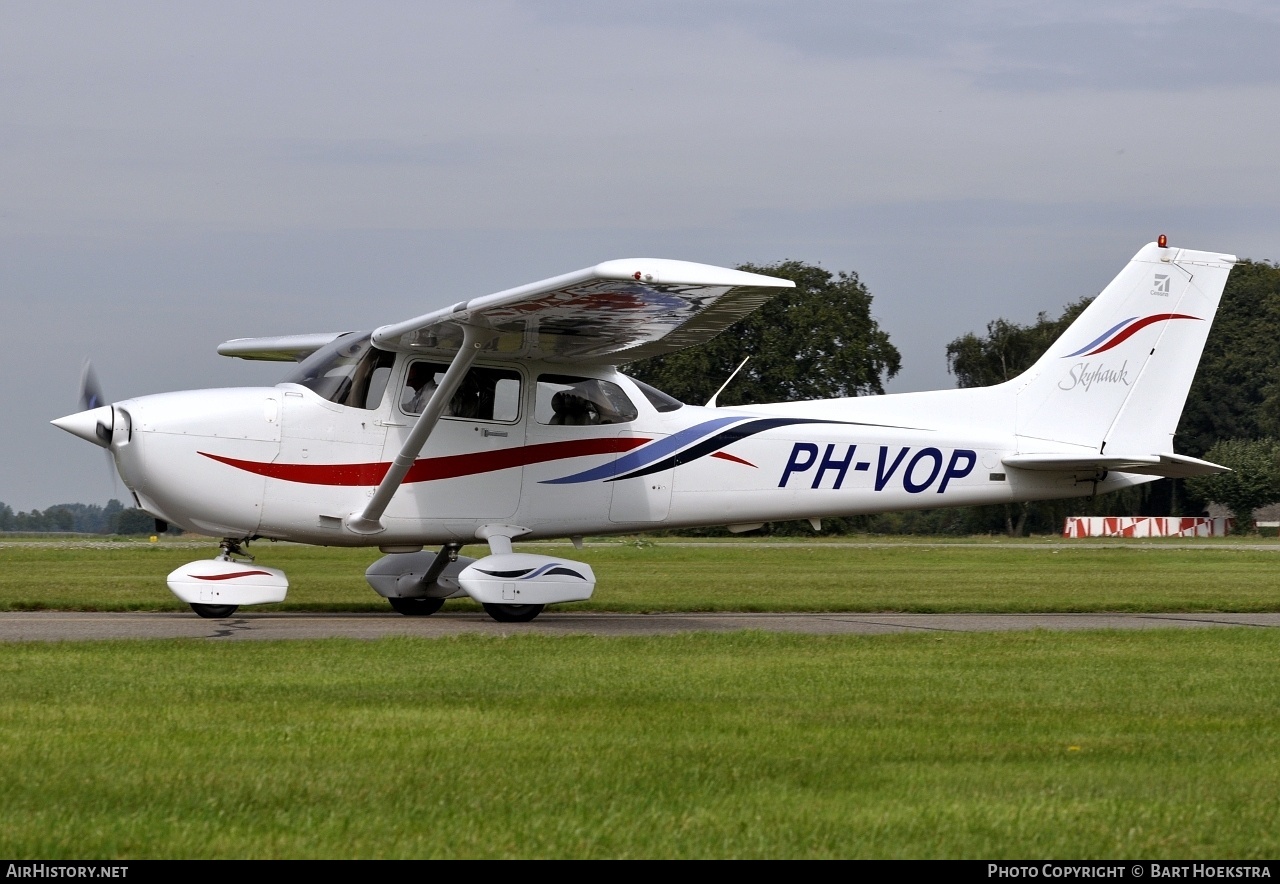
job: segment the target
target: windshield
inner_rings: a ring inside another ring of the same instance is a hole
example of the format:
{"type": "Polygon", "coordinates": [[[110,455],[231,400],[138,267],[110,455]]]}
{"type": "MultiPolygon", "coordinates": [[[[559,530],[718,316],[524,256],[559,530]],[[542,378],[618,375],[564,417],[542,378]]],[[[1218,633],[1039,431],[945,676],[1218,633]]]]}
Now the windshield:
{"type": "Polygon", "coordinates": [[[371,333],[347,333],[339,337],[307,358],[283,379],[282,383],[294,383],[307,387],[322,397],[337,404],[366,409],[377,408],[382,400],[395,358],[393,353],[377,349],[371,343],[371,333]]]}

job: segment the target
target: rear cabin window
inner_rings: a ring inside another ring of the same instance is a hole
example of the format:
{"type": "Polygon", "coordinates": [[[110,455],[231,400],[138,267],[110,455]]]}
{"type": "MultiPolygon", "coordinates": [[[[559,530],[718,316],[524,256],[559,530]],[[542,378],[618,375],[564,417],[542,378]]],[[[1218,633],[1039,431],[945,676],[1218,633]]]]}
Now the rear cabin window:
{"type": "Polygon", "coordinates": [[[628,375],[628,377],[636,386],[654,408],[661,413],[668,413],[682,408],[684,404],[668,394],[646,383],[628,375]]]}
{"type": "MultiPolygon", "coordinates": [[[[519,418],[521,382],[519,373],[513,370],[482,367],[472,367],[445,409],[444,416],[465,419],[506,422],[513,422],[519,418]]],[[[416,361],[410,364],[400,401],[402,410],[407,414],[420,414],[442,381],[448,368],[445,364],[423,361],[416,361]]]]}
{"type": "Polygon", "coordinates": [[[394,353],[375,348],[370,341],[371,333],[349,333],[340,336],[301,362],[282,382],[305,386],[320,396],[337,404],[364,409],[375,409],[381,404],[395,360],[394,353]]]}
{"type": "Polygon", "coordinates": [[[535,418],[538,423],[546,425],[601,425],[625,423],[635,420],[639,413],[619,385],[601,379],[567,375],[543,374],[538,378],[535,402],[535,418]]]}

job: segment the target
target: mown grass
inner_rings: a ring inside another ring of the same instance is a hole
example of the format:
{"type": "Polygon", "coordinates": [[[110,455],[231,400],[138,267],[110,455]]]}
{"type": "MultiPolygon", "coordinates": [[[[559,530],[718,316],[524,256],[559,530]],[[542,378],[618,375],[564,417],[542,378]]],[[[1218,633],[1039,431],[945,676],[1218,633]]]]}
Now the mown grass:
{"type": "MultiPolygon", "coordinates": [[[[742,542],[693,547],[660,540],[592,545],[580,551],[568,546],[535,545],[523,549],[563,555],[591,563],[599,580],[593,600],[560,610],[658,611],[901,611],[910,612],[1173,611],[1255,611],[1280,609],[1277,554],[1224,543],[1205,549],[1174,548],[1158,544],[1104,546],[1038,543],[1009,548],[971,543],[863,548],[827,545],[776,547],[742,542]]],[[[58,549],[19,544],[0,547],[0,610],[184,610],[164,585],[166,573],[185,562],[214,554],[213,544],[200,548],[131,543],[105,548],[58,549]]],[[[252,547],[260,563],[285,569],[292,583],[287,602],[257,610],[388,611],[364,581],[363,570],[381,554],[376,551],[263,544],[252,547]]],[[[450,601],[444,610],[473,609],[468,601],[450,601]]]]}
{"type": "Polygon", "coordinates": [[[521,637],[217,644],[179,641],[0,645],[0,854],[15,858],[284,857],[940,857],[1265,858],[1280,855],[1280,684],[1275,633],[1262,630],[807,637],[748,633],[622,639],[521,637]]]}

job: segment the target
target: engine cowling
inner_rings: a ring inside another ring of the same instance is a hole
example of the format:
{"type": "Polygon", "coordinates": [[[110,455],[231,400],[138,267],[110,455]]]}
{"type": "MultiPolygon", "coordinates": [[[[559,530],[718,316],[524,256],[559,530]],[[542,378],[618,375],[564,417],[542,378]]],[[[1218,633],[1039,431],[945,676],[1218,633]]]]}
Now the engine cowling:
{"type": "Polygon", "coordinates": [[[474,600],[483,604],[540,605],[585,600],[591,597],[597,579],[589,565],[572,560],[549,556],[520,553],[491,555],[475,561],[462,570],[457,579],[462,589],[474,600]]]}

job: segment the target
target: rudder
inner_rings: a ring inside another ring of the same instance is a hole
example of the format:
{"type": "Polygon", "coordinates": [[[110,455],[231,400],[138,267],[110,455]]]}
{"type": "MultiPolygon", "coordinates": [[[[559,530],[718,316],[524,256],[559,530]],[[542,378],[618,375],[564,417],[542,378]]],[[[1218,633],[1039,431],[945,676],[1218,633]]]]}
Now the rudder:
{"type": "Polygon", "coordinates": [[[1234,257],[1215,253],[1168,248],[1152,243],[1143,248],[1029,371],[1009,383],[1016,389],[1016,433],[1035,448],[1034,439],[1071,445],[1101,454],[1172,453],[1172,440],[1234,257]]]}

